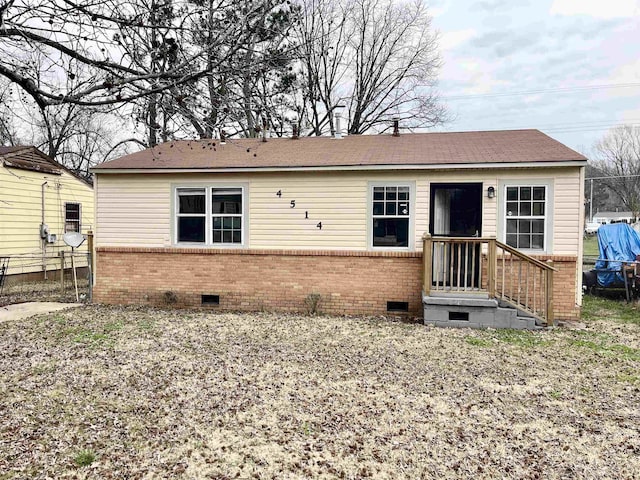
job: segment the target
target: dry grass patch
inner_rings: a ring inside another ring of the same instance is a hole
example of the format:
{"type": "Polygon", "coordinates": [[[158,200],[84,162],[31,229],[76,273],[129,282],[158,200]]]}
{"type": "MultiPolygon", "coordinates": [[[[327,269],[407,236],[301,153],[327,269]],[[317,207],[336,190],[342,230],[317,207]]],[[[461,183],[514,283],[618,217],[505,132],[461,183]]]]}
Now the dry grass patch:
{"type": "MultiPolygon", "coordinates": [[[[65,281],[65,290],[62,291],[60,283],[54,280],[34,282],[12,283],[5,285],[0,296],[0,306],[19,303],[38,301],[45,301],[69,303],[76,302],[75,289],[72,280],[65,281]]],[[[88,282],[86,278],[78,278],[78,288],[81,303],[87,301],[88,291],[88,282]]]]}
{"type": "Polygon", "coordinates": [[[585,330],[554,330],[543,332],[447,330],[383,320],[253,314],[220,314],[95,306],[0,325],[0,473],[0,478],[483,478],[633,478],[640,470],[640,406],[638,324],[590,322],[585,330]]]}

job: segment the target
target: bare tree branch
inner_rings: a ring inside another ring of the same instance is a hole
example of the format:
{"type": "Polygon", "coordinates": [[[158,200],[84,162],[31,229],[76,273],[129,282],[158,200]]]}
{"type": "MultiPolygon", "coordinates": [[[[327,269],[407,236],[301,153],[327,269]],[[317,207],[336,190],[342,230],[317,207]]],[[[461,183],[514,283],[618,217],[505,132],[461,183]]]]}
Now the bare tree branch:
{"type": "MultiPolygon", "coordinates": [[[[213,72],[232,68],[236,72],[248,65],[229,63],[230,59],[261,29],[265,19],[272,14],[273,2],[266,0],[250,0],[239,5],[225,0],[213,0],[206,5],[201,1],[179,0],[102,0],[81,4],[68,0],[14,0],[2,5],[2,27],[0,31],[0,74],[23,88],[40,107],[66,103],[89,106],[121,104],[191,83],[213,72]],[[217,16],[216,31],[206,44],[189,43],[186,37],[197,30],[197,19],[202,18],[211,11],[217,16]],[[33,68],[43,68],[43,63],[33,63],[33,54],[44,55],[49,60],[44,71],[36,72],[33,68]],[[146,46],[138,40],[155,38],[162,43],[146,46]],[[163,68],[158,68],[159,59],[162,55],[163,68]],[[82,81],[78,81],[79,69],[82,73],[82,81]],[[69,88],[69,80],[73,80],[74,88],[69,88]]],[[[252,57],[250,61],[260,64],[264,59],[252,57]]]]}
{"type": "Polygon", "coordinates": [[[434,89],[437,73],[441,63],[437,50],[437,36],[431,26],[425,1],[397,2],[390,0],[303,0],[304,10],[298,35],[302,38],[301,61],[303,68],[303,81],[312,133],[319,136],[327,125],[333,134],[333,125],[330,112],[339,103],[346,103],[349,116],[348,130],[350,134],[362,134],[388,122],[391,116],[403,117],[406,127],[430,127],[446,122],[447,116],[444,106],[439,104],[434,89]],[[318,103],[322,104],[323,113],[318,110],[318,103]]]}
{"type": "Polygon", "coordinates": [[[595,145],[595,152],[598,157],[594,162],[594,166],[600,170],[607,177],[600,180],[622,203],[636,217],[640,216],[640,127],[624,126],[610,130],[605,137],[595,145]]]}

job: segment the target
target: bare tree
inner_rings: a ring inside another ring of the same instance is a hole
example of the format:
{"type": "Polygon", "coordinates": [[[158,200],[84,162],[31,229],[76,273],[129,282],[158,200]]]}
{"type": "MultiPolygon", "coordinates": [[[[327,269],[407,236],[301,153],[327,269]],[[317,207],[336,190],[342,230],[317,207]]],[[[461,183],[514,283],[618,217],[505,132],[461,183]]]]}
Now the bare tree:
{"type": "Polygon", "coordinates": [[[231,134],[236,133],[246,137],[255,136],[265,120],[272,128],[281,123],[279,109],[282,104],[286,104],[291,84],[294,41],[287,35],[298,17],[294,14],[299,8],[288,0],[264,0],[260,10],[256,8],[255,15],[245,11],[246,6],[234,5],[223,12],[217,11],[213,6],[213,0],[204,0],[207,6],[208,15],[196,19],[191,41],[207,52],[207,62],[212,65],[209,73],[193,84],[179,112],[186,117],[201,137],[211,136],[212,131],[224,125],[231,134]],[[239,16],[254,15],[254,30],[240,39],[233,39],[235,50],[216,42],[221,23],[237,22],[239,16]],[[216,56],[223,56],[225,60],[224,68],[213,67],[216,56]],[[238,49],[236,42],[246,42],[238,49]]]}
{"type": "Polygon", "coordinates": [[[7,106],[15,125],[15,130],[21,132],[20,143],[35,146],[50,157],[84,178],[90,178],[89,169],[93,166],[104,161],[111,152],[128,153],[126,146],[132,142],[121,140],[116,143],[116,139],[123,136],[118,128],[126,119],[121,118],[117,113],[102,109],[90,109],[73,104],[67,104],[51,106],[44,110],[39,109],[29,98],[22,98],[20,102],[15,98],[10,98],[10,102],[7,106]]]}
{"type": "Polygon", "coordinates": [[[349,14],[339,2],[332,0],[304,0],[302,13],[297,33],[300,39],[300,56],[302,67],[302,73],[300,82],[303,94],[302,105],[298,114],[306,118],[311,128],[310,135],[322,135],[328,128],[333,135],[334,129],[331,113],[333,109],[342,100],[341,93],[347,97],[348,92],[340,92],[339,88],[349,71],[349,61],[348,54],[349,44],[347,40],[352,37],[354,30],[353,24],[348,21],[349,14]]]}
{"type": "MultiPolygon", "coordinates": [[[[78,175],[86,179],[91,179],[90,168],[104,161],[108,155],[117,152],[121,154],[128,153],[125,142],[120,141],[116,146],[117,131],[115,127],[118,118],[114,114],[81,108],[64,117],[46,118],[50,125],[40,130],[48,136],[44,139],[47,145],[55,145],[55,151],[50,151],[49,155],[57,161],[78,175]],[[58,133],[52,138],[48,138],[49,133],[58,133]]],[[[65,106],[70,109],[77,106],[65,106]]]]}
{"type": "Polygon", "coordinates": [[[0,146],[9,145],[18,145],[20,142],[14,119],[14,115],[10,106],[12,102],[11,91],[8,87],[7,82],[0,81],[0,146]]]}
{"type": "Polygon", "coordinates": [[[611,130],[594,146],[597,158],[594,162],[594,166],[598,168],[607,178],[601,180],[602,184],[606,186],[615,197],[619,198],[623,205],[636,217],[640,216],[640,127],[628,126],[622,126],[611,130]]]}
{"type": "Polygon", "coordinates": [[[441,61],[437,51],[437,36],[431,26],[431,20],[424,0],[401,2],[390,0],[349,0],[343,3],[336,0],[304,0],[304,15],[300,32],[303,42],[301,57],[306,98],[309,103],[307,111],[313,134],[317,135],[329,129],[333,131],[330,112],[339,103],[345,103],[348,111],[348,130],[350,134],[362,134],[372,129],[381,130],[381,124],[388,124],[389,117],[398,116],[404,120],[404,125],[414,127],[432,127],[446,120],[445,108],[438,103],[434,88],[441,61]]]}
{"type": "Polygon", "coordinates": [[[275,133],[282,135],[288,116],[295,113],[308,119],[313,134],[319,135],[333,130],[331,111],[339,103],[346,103],[349,114],[348,132],[355,134],[377,129],[393,115],[403,116],[405,126],[426,127],[441,123],[445,113],[432,92],[439,63],[435,38],[423,0],[400,1],[390,0],[175,0],[0,0],[0,76],[19,87],[39,108],[47,151],[55,157],[72,136],[69,128],[90,108],[124,106],[135,122],[145,127],[144,138],[136,141],[149,146],[181,136],[211,137],[224,125],[230,134],[254,136],[265,121],[275,133]],[[302,46],[296,52],[301,72],[293,71],[292,54],[298,43],[302,46]],[[288,35],[296,27],[298,36],[288,35]]]}
{"type": "MultiPolygon", "coordinates": [[[[247,44],[270,11],[263,0],[247,0],[241,4],[228,0],[217,0],[212,8],[207,2],[182,0],[100,0],[79,3],[75,0],[0,0],[0,74],[25,90],[42,109],[55,104],[71,103],[88,106],[118,104],[155,94],[160,94],[196,81],[212,71],[222,72],[231,68],[228,59],[247,44]],[[215,37],[205,46],[180,43],[180,38],[194,32],[191,19],[207,15],[211,8],[222,16],[230,8],[238,11],[235,21],[219,22],[215,37]],[[157,58],[140,51],[144,46],[137,42],[139,35],[152,39],[156,37],[155,52],[164,51],[166,59],[173,60],[163,68],[157,69],[157,58]],[[170,21],[159,21],[167,8],[171,9],[170,21]],[[32,61],[35,54],[48,59],[46,64],[32,61]]],[[[231,66],[237,70],[249,66],[235,63],[231,66]]]]}

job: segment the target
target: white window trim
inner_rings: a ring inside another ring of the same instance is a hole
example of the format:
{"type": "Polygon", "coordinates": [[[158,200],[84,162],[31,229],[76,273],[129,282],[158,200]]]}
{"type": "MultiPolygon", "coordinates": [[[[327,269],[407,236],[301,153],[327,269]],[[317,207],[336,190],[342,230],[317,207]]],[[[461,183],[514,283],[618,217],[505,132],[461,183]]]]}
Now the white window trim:
{"type": "Polygon", "coordinates": [[[535,255],[536,254],[551,254],[553,250],[554,203],[554,186],[553,179],[544,178],[538,179],[525,179],[503,180],[499,181],[498,196],[497,200],[498,206],[498,216],[497,220],[498,230],[498,239],[502,242],[506,244],[506,191],[507,187],[546,187],[544,235],[544,249],[518,249],[524,253],[535,255]]]}
{"type": "Polygon", "coordinates": [[[405,181],[395,179],[386,181],[369,181],[367,187],[367,251],[415,251],[415,216],[416,194],[416,181],[405,181]],[[409,187],[409,238],[408,247],[393,247],[373,246],[373,191],[374,187],[385,187],[409,187]]]}
{"type": "Polygon", "coordinates": [[[82,203],[78,202],[65,202],[64,205],[64,216],[63,233],[67,233],[66,225],[67,223],[67,205],[71,204],[78,205],[78,233],[81,233],[82,229],[82,203]]]}
{"type": "Polygon", "coordinates": [[[171,231],[172,246],[177,247],[186,247],[234,249],[248,248],[249,242],[249,201],[248,197],[249,187],[248,183],[244,182],[200,182],[196,183],[188,183],[172,184],[171,223],[171,231]],[[213,215],[211,201],[212,191],[218,189],[235,189],[241,189],[242,195],[242,228],[241,232],[242,239],[242,243],[213,243],[213,215]],[[192,189],[195,188],[205,188],[205,242],[178,242],[178,190],[183,189],[192,189]]]}

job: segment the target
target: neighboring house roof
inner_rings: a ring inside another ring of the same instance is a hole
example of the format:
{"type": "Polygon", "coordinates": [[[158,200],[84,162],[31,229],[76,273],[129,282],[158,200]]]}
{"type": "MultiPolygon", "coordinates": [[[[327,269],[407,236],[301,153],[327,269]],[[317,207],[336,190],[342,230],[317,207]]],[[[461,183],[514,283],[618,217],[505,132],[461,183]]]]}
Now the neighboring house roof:
{"type": "Polygon", "coordinates": [[[3,147],[0,150],[0,156],[5,167],[9,167],[35,171],[52,174],[62,175],[62,168],[54,163],[47,157],[34,147],[22,146],[24,147],[3,147]]]}
{"type": "Polygon", "coordinates": [[[340,139],[329,137],[305,137],[295,140],[288,138],[269,138],[266,143],[258,139],[228,139],[224,145],[218,140],[183,140],[169,142],[101,164],[93,169],[96,173],[115,170],[240,170],[269,169],[274,170],[336,168],[389,168],[414,166],[418,168],[438,168],[463,165],[483,167],[490,165],[508,165],[547,162],[587,162],[585,157],[537,130],[513,130],[476,132],[404,134],[397,137],[389,135],[369,135],[347,136],[340,139]]]}
{"type": "Polygon", "coordinates": [[[68,173],[84,183],[91,187],[91,184],[86,180],[52,159],[35,147],[31,146],[0,146],[0,160],[4,167],[35,171],[49,174],[60,175],[64,172],[68,173]]]}

